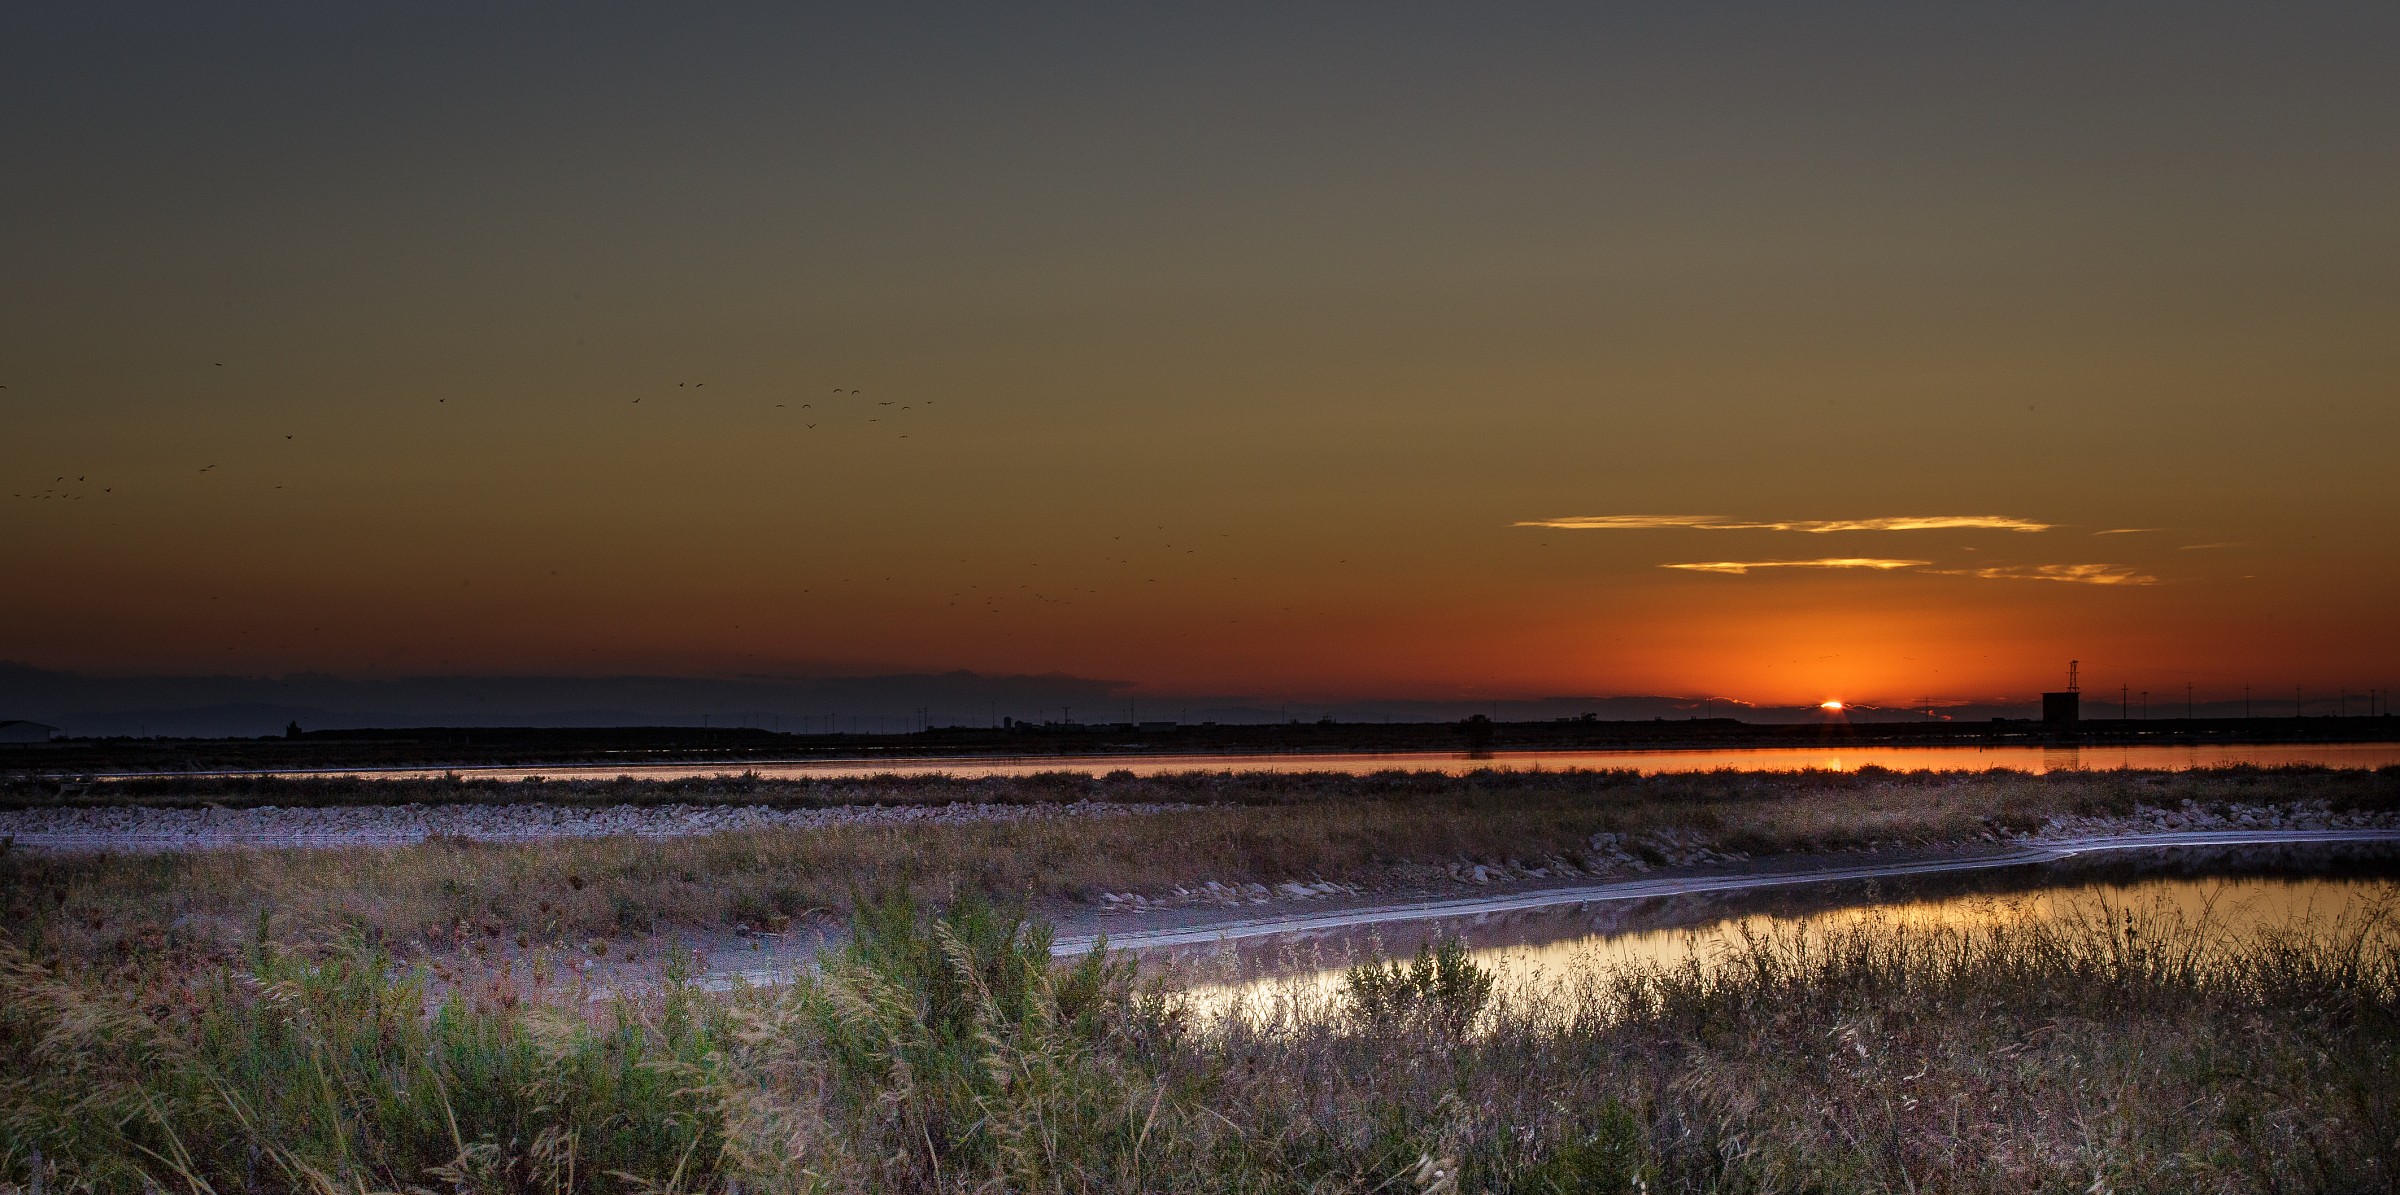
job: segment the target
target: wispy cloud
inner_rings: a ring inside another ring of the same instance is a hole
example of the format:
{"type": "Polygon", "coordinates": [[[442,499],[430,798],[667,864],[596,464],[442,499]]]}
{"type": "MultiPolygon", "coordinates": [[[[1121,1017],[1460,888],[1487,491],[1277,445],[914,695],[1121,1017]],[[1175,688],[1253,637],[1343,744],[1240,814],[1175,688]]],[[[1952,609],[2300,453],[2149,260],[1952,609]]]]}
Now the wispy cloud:
{"type": "Polygon", "coordinates": [[[1810,560],[1730,561],[1678,563],[1663,564],[1658,567],[1670,569],[1740,575],[1759,569],[1808,568],[1813,569],[1868,569],[1885,571],[1918,568],[1927,565],[1929,561],[1875,558],[1823,558],[1810,560]]]}
{"type": "Polygon", "coordinates": [[[2181,546],[2178,550],[2189,551],[2245,547],[2252,545],[2244,542],[2211,542],[2181,546]]]}
{"type": "Polygon", "coordinates": [[[1717,516],[1655,515],[1606,515],[1602,516],[1573,516],[1516,522],[1513,526],[1581,530],[1632,530],[1674,528],[1713,530],[1758,530],[1813,533],[1863,531],[1966,530],[2003,530],[2015,532],[2042,532],[2054,525],[2024,518],[1989,515],[1901,516],[1845,520],[1803,520],[1749,521],[1717,516]]]}
{"type": "Polygon", "coordinates": [[[1708,527],[1721,524],[1724,520],[1719,516],[1659,515],[1617,515],[1613,516],[1574,516],[1543,520],[1518,521],[1512,526],[1570,529],[1642,529],[1708,527]]]}
{"type": "Polygon", "coordinates": [[[1925,570],[1942,574],[2004,580],[2027,580],[2113,586],[2156,584],[2157,578],[2140,572],[2132,566],[2095,563],[1998,566],[1978,569],[1925,570]]]}
{"type": "Polygon", "coordinates": [[[2168,529],[2164,528],[2147,527],[2137,527],[2133,528],[2120,528],[2100,530],[2091,533],[2095,536],[2104,536],[2160,532],[2168,529]]]}

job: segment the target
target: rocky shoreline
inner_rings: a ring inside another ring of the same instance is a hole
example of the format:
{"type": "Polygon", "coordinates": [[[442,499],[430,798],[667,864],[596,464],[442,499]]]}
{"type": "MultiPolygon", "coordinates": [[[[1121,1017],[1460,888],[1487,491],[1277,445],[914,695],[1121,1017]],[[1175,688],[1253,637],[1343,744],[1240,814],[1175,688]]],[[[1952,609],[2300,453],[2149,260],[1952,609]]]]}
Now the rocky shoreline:
{"type": "MultiPolygon", "coordinates": [[[[1419,892],[1516,884],[1552,884],[1587,879],[1622,880],[1658,872],[1736,866],[1753,862],[1751,853],[1722,847],[1701,831],[1669,827],[1638,834],[1596,833],[1582,854],[1534,859],[1456,859],[1446,863],[1403,865],[1383,884],[1289,882],[1275,885],[1210,881],[1159,892],[1105,892],[1097,899],[1102,914],[1122,914],[1179,908],[1259,906],[1360,896],[1385,890],[1419,892]]],[[[2051,817],[2030,834],[1988,829],[1968,842],[1874,843],[1853,852],[1868,853],[1894,847],[1916,849],[2015,847],[2116,836],[2196,831],[2316,831],[2379,830],[2400,831],[2400,814],[2337,811],[2321,799],[2282,804],[2229,804],[2212,810],[2188,799],[2175,807],[2138,806],[2130,815],[2051,817]]]]}

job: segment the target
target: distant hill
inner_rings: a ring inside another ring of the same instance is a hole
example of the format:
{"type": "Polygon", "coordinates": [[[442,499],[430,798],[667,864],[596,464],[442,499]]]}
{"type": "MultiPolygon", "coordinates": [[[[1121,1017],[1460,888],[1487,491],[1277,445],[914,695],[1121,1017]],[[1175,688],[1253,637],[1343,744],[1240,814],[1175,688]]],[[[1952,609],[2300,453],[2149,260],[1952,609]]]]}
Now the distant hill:
{"type": "MultiPolygon", "coordinates": [[[[1752,722],[1806,722],[1824,717],[1815,707],[1759,707],[1720,698],[1645,695],[1565,696],[1507,700],[1440,699],[1283,702],[1254,696],[1145,694],[1122,682],[1062,675],[989,675],[967,672],[831,677],[493,676],[345,677],[314,673],[280,676],[93,676],[0,662],[0,716],[50,722],[68,736],[273,736],[293,722],[308,730],[419,726],[614,727],[618,726],[749,727],[811,734],[913,731],[920,724],[986,726],[1001,720],[1107,722],[1144,720],[1254,724],[1331,719],[1347,723],[1452,721],[1479,713],[1505,723],[1591,716],[1604,721],[1730,717],[1752,722]]],[[[2038,712],[2031,694],[2022,702],[1971,705],[1942,711],[1953,718],[2029,717],[2038,712]]],[[[1922,711],[1854,707],[1846,716],[1857,722],[1926,720],[1922,711]]]]}

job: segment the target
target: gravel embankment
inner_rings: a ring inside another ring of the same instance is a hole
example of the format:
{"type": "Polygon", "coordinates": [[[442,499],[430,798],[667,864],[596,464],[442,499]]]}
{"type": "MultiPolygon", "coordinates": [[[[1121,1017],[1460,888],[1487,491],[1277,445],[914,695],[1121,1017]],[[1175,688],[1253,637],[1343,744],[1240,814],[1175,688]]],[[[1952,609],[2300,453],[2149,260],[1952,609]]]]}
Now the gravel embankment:
{"type": "MultiPolygon", "coordinates": [[[[1519,883],[1551,884],[1630,879],[1661,869],[1739,867],[1753,862],[1751,854],[1718,846],[1706,833],[1688,828],[1663,827],[1638,834],[1594,833],[1575,855],[1502,861],[1462,858],[1442,864],[1401,869],[1407,883],[1438,888],[1445,880],[1461,887],[1519,883]]],[[[2140,806],[2125,816],[2056,816],[2026,834],[1986,831],[1973,840],[1949,844],[1957,848],[2024,847],[2142,835],[2189,833],[2400,831],[2400,813],[2334,810],[2327,801],[2312,800],[2280,805],[2227,804],[2211,809],[2188,800],[2173,808],[2140,806]]],[[[1138,913],[1189,906],[1260,906],[1283,901],[1306,901],[1357,895],[1363,890],[1356,884],[1290,883],[1274,885],[1211,881],[1161,892],[1105,892],[1100,897],[1103,913],[1138,913]]],[[[1942,843],[1896,842],[1855,849],[1901,848],[1938,849],[1942,843]]]]}
{"type": "Polygon", "coordinates": [[[1115,816],[1195,808],[1191,805],[1078,802],[1046,805],[959,803],[939,805],[866,805],[792,810],[746,805],[621,805],[594,807],[535,804],[207,808],[117,806],[0,811],[0,837],[20,849],[51,851],[167,851],[251,847],[279,848],[407,845],[437,838],[499,843],[621,836],[665,838],[762,829],[815,829],[839,826],[1002,822],[1039,818],[1115,816]]]}
{"type": "Polygon", "coordinates": [[[2338,812],[2327,801],[2315,800],[2279,805],[2228,804],[2211,809],[2187,799],[2175,808],[2139,806],[2128,816],[2053,816],[2031,834],[2014,836],[2013,841],[2036,842],[2158,832],[2276,830],[2332,831],[2337,830],[2400,829],[2400,815],[2363,811],[2338,812]]]}

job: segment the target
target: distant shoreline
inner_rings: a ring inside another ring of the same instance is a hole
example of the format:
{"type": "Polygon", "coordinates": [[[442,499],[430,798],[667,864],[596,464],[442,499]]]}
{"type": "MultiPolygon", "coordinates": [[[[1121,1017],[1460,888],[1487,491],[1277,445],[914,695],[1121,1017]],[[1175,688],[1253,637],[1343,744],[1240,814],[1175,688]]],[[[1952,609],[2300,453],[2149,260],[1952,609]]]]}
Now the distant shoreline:
{"type": "Polygon", "coordinates": [[[185,777],[396,775],[535,769],[590,775],[617,769],[634,775],[669,770],[843,769],[846,765],[928,770],[945,763],[975,767],[1158,765],[1181,758],[1207,763],[1300,756],[1355,761],[1394,756],[1395,762],[1567,753],[1602,760],[1652,752],[1886,749],[2242,747],[2400,743],[2400,717],[2390,716],[2088,720],[2064,727],[2032,721],[1764,724],[1725,719],[1487,723],[1299,723],[1263,725],[1073,724],[998,728],[941,727],[897,734],[800,735],[745,728],[411,728],[314,731],[275,739],[78,739],[0,747],[0,773],[91,780],[185,777]]]}

